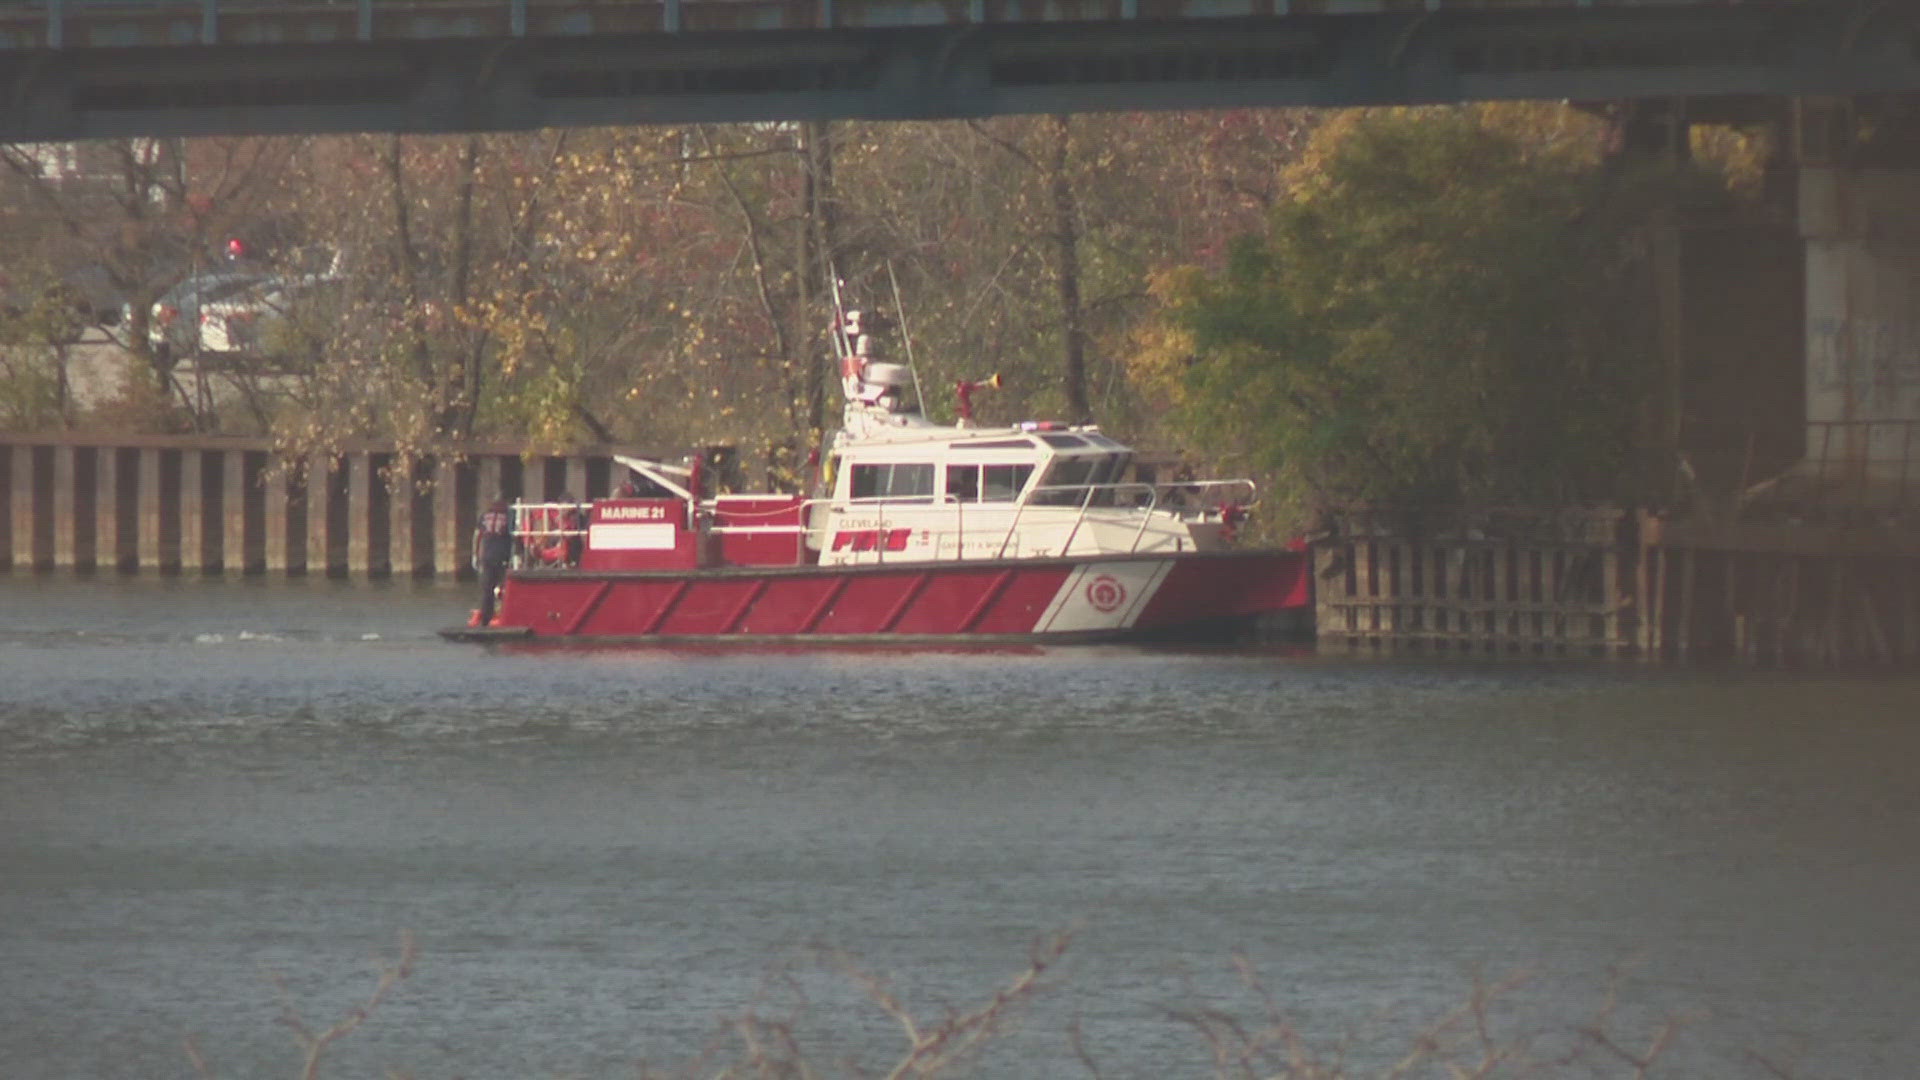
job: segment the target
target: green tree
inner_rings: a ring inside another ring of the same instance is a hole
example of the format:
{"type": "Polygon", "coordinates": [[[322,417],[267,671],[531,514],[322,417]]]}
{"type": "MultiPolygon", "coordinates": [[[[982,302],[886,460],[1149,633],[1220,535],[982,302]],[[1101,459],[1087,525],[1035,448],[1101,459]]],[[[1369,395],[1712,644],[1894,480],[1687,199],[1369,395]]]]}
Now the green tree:
{"type": "Polygon", "coordinates": [[[1180,412],[1202,446],[1276,479],[1283,502],[1300,516],[1362,504],[1420,506],[1507,502],[1554,505],[1631,498],[1653,361],[1651,303],[1643,255],[1647,229],[1685,179],[1667,170],[1612,167],[1604,155],[1607,129],[1592,118],[1553,106],[1356,110],[1324,124],[1286,178],[1288,191],[1263,230],[1240,238],[1221,270],[1168,274],[1158,282],[1173,319],[1143,350],[1137,369],[1177,394],[1180,412]]]}
{"type": "Polygon", "coordinates": [[[86,308],[58,278],[42,270],[37,273],[16,261],[10,268],[0,268],[0,430],[27,431],[56,426],[70,426],[74,415],[69,380],[69,354],[87,321],[86,308]]]}

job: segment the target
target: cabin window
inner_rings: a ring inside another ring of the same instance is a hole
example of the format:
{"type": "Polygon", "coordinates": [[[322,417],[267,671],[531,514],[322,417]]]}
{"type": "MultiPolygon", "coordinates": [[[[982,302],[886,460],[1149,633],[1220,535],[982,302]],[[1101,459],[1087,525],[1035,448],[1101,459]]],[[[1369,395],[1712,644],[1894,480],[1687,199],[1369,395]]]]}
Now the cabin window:
{"type": "Polygon", "coordinates": [[[983,466],[983,483],[981,487],[981,502],[1013,502],[1026,485],[1035,467],[1029,463],[1018,464],[989,465],[983,466]]]}
{"type": "Polygon", "coordinates": [[[1076,449],[1086,447],[1086,442],[1079,436],[1064,434],[1044,434],[1040,436],[1050,446],[1065,449],[1076,449]]]}
{"type": "Polygon", "coordinates": [[[949,465],[946,470],[946,494],[950,500],[961,503],[978,501],[980,467],[976,465],[949,465]]]}
{"type": "Polygon", "coordinates": [[[1119,463],[1120,459],[1119,455],[1108,455],[1097,459],[1086,482],[1092,485],[1103,485],[1112,483],[1117,480],[1118,473],[1116,467],[1119,463]]]}
{"type": "Polygon", "coordinates": [[[1068,506],[1082,505],[1088,495],[1085,486],[1095,466],[1105,459],[1100,457],[1069,457],[1056,459],[1042,479],[1041,488],[1032,501],[1039,505],[1068,506]]]}
{"type": "Polygon", "coordinates": [[[929,498],[934,494],[934,465],[930,463],[902,463],[898,464],[854,464],[851,469],[851,499],[884,499],[929,498]]]}
{"type": "Polygon", "coordinates": [[[1104,456],[1096,460],[1086,483],[1096,488],[1092,495],[1092,505],[1103,506],[1114,506],[1114,491],[1109,485],[1119,482],[1125,455],[1114,454],[1104,456]]]}
{"type": "Polygon", "coordinates": [[[1033,464],[1000,464],[978,465],[948,465],[946,472],[946,494],[951,500],[964,503],[977,502],[1010,502],[1015,500],[1033,472],[1033,464]]]}

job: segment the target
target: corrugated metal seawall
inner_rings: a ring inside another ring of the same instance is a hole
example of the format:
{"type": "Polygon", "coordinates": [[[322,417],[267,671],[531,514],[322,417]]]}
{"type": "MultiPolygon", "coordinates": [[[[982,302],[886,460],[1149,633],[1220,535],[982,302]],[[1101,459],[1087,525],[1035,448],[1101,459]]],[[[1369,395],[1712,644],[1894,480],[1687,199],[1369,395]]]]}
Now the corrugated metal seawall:
{"type": "Polygon", "coordinates": [[[538,500],[562,494],[605,494],[612,465],[609,451],[546,456],[478,446],[427,457],[408,457],[391,448],[371,447],[296,457],[286,456],[264,441],[151,438],[120,440],[0,435],[0,568],[23,570],[104,570],[191,574],[272,574],[350,576],[470,576],[469,539],[480,507],[496,494],[538,500]]]}

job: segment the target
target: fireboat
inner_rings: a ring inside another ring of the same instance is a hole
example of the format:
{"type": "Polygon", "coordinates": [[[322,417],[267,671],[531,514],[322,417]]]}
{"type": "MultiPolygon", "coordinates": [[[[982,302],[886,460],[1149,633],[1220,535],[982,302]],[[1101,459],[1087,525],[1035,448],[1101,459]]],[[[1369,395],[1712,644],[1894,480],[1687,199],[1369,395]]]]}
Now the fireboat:
{"type": "Polygon", "coordinates": [[[1134,451],[1093,425],[1034,420],[997,428],[975,424],[970,395],[1000,385],[999,376],[956,384],[958,422],[938,425],[923,414],[912,367],[884,359],[880,335],[889,322],[877,312],[846,309],[836,296],[832,339],[845,399],[842,425],[822,448],[811,494],[713,492],[699,455],[682,464],[615,454],[644,491],[578,503],[517,503],[512,506],[516,546],[490,625],[452,626],[439,632],[448,640],[660,644],[723,642],[994,644],[1154,640],[1180,642],[1270,638],[1310,627],[1311,577],[1304,547],[1241,548],[1236,539],[1258,492],[1250,480],[1144,479],[1134,451]]]}

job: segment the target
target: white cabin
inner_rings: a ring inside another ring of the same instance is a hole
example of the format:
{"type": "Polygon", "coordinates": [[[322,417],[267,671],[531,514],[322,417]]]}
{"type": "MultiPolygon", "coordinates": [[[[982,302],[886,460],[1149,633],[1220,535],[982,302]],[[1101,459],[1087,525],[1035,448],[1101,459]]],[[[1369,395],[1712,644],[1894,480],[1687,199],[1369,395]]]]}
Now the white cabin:
{"type": "Polygon", "coordinates": [[[1035,423],[1003,428],[949,427],[916,424],[870,427],[861,437],[842,439],[827,455],[809,521],[808,544],[822,564],[1024,558],[1187,552],[1225,548],[1231,535],[1229,502],[1251,501],[1252,485],[1246,481],[1157,484],[1134,481],[1134,451],[1090,426],[1035,423]]]}

